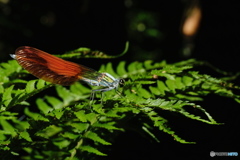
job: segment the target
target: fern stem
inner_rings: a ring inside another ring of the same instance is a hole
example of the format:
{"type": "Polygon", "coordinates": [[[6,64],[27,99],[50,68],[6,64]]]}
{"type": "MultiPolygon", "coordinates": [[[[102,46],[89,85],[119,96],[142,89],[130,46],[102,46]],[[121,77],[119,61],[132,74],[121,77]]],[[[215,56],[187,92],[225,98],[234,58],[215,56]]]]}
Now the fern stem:
{"type": "Polygon", "coordinates": [[[77,145],[75,147],[71,152],[71,155],[68,160],[72,160],[75,156],[77,152],[77,149],[81,146],[83,142],[83,138],[81,138],[80,141],[78,141],[77,145]]]}

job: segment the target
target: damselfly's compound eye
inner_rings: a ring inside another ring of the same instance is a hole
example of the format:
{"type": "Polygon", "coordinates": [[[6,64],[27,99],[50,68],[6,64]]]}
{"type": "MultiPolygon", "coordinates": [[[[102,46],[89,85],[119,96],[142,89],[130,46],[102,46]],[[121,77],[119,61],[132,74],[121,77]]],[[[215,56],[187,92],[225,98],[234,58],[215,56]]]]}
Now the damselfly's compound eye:
{"type": "Polygon", "coordinates": [[[125,80],[124,79],[120,79],[119,82],[119,83],[122,87],[125,83],[125,80]]]}

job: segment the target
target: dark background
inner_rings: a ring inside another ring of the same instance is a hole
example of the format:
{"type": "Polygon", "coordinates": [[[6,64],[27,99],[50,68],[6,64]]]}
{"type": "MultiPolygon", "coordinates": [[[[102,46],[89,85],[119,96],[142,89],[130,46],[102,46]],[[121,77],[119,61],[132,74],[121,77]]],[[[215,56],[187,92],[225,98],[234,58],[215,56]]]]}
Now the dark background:
{"type": "MultiPolygon", "coordinates": [[[[190,1],[184,0],[180,1],[165,1],[161,0],[152,2],[141,0],[81,0],[61,1],[53,0],[49,1],[43,0],[10,0],[8,1],[0,1],[0,63],[10,59],[9,54],[13,53],[16,48],[20,46],[26,45],[35,47],[53,54],[62,54],[68,51],[81,47],[87,47],[96,50],[100,50],[112,55],[116,55],[122,52],[126,41],[130,42],[129,52],[124,56],[118,59],[110,61],[117,62],[121,60],[134,61],[143,61],[149,59],[156,61],[166,60],[169,62],[175,62],[191,58],[195,58],[201,60],[205,60],[217,67],[228,72],[239,72],[240,34],[240,1],[213,0],[209,1],[199,1],[202,13],[202,17],[198,32],[193,36],[189,42],[194,46],[187,57],[182,52],[186,44],[186,40],[182,34],[180,28],[183,21],[183,14],[190,1]]],[[[188,141],[196,141],[197,145],[184,145],[174,141],[171,136],[164,133],[159,133],[161,143],[159,144],[144,138],[130,130],[118,136],[109,153],[109,159],[164,159],[184,157],[195,159],[203,157],[209,158],[210,151],[223,152],[232,152],[236,151],[240,154],[240,145],[239,117],[240,109],[239,105],[232,100],[210,95],[201,104],[213,117],[217,121],[226,124],[218,126],[214,126],[187,119],[179,115],[172,115],[170,123],[178,135],[188,141]]],[[[109,62],[110,60],[88,59],[74,61],[93,68],[98,69],[100,65],[109,62]]],[[[201,68],[201,73],[212,73],[207,69],[201,68]]],[[[239,85],[239,81],[234,82],[239,85]]]]}

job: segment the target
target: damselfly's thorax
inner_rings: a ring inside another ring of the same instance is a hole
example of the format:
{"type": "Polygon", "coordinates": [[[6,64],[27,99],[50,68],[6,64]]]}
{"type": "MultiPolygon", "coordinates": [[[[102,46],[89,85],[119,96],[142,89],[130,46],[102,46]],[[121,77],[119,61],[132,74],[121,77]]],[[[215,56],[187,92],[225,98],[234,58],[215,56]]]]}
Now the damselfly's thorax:
{"type": "Polygon", "coordinates": [[[96,79],[92,79],[84,78],[84,77],[81,79],[91,85],[96,86],[100,86],[105,87],[105,88],[93,90],[94,91],[100,91],[105,92],[113,89],[117,89],[120,83],[122,83],[123,80],[121,79],[117,79],[113,77],[113,76],[108,73],[100,73],[98,77],[96,79]]]}

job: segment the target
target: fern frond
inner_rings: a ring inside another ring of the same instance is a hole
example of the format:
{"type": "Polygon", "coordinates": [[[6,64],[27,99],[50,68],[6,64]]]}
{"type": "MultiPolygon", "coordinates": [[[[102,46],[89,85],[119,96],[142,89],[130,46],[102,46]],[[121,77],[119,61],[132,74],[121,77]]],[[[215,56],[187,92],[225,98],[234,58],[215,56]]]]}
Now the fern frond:
{"type": "Polygon", "coordinates": [[[84,137],[85,138],[87,138],[93,140],[95,142],[102,143],[100,144],[106,145],[110,145],[112,144],[108,142],[103,139],[96,133],[90,131],[86,133],[84,137]]]}
{"type": "Polygon", "coordinates": [[[95,50],[96,51],[90,50],[92,49],[82,47],[69,52],[64,53],[66,54],[60,55],[55,55],[55,56],[63,58],[97,58],[108,59],[117,58],[124,55],[128,50],[129,44],[128,40],[125,44],[125,48],[123,52],[118,55],[115,56],[109,55],[103,52],[95,50]]]}
{"type": "Polygon", "coordinates": [[[88,145],[89,146],[82,146],[81,149],[83,151],[90,152],[88,153],[93,153],[100,156],[106,156],[108,155],[101,152],[95,148],[92,147],[88,145]]]}
{"type": "MultiPolygon", "coordinates": [[[[156,129],[170,135],[175,140],[181,143],[195,143],[182,139],[170,124],[170,119],[165,118],[164,114],[169,113],[204,123],[214,125],[220,124],[213,118],[203,105],[199,105],[199,101],[203,101],[206,95],[212,94],[222,97],[228,97],[240,103],[240,95],[233,91],[240,89],[239,87],[220,78],[215,78],[209,75],[201,74],[197,71],[193,71],[195,65],[202,64],[195,60],[188,60],[173,64],[169,64],[165,61],[159,62],[154,62],[149,60],[144,62],[133,62],[128,64],[124,61],[119,63],[115,70],[111,63],[101,66],[101,71],[106,72],[117,78],[121,77],[125,79],[125,85],[119,87],[117,92],[113,90],[103,93],[96,93],[94,100],[90,101],[91,88],[77,82],[69,87],[49,84],[42,80],[33,80],[27,81],[23,78],[19,79],[20,75],[27,75],[15,61],[0,64],[0,102],[1,107],[0,118],[1,123],[0,138],[2,146],[7,144],[6,148],[0,147],[1,151],[17,154],[23,149],[30,155],[39,156],[43,159],[58,156],[71,159],[82,154],[91,155],[107,156],[102,151],[101,147],[110,145],[118,132],[123,132],[129,129],[129,124],[132,120],[140,126],[138,131],[143,132],[156,141],[160,143],[161,139],[155,131],[156,129]],[[28,99],[50,87],[55,87],[56,90],[55,95],[46,95],[37,97],[34,104],[28,99]],[[24,116],[19,113],[10,111],[17,105],[25,105],[23,110],[24,116]]],[[[89,56],[102,56],[102,58],[112,58],[99,52],[94,52],[84,49],[75,54],[79,56],[92,53],[97,54],[89,56]]],[[[27,156],[30,160],[33,157],[27,156]]]]}

